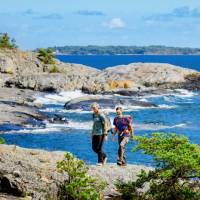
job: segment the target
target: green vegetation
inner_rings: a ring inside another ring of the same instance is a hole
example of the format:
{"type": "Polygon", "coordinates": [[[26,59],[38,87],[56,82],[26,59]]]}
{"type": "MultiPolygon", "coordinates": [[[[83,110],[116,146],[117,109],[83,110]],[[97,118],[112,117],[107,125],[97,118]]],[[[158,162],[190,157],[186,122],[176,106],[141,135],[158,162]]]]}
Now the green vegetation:
{"type": "Polygon", "coordinates": [[[68,176],[68,179],[64,185],[62,189],[61,195],[61,199],[74,200],[97,200],[102,199],[102,192],[106,185],[105,183],[93,178],[88,175],[87,174],[88,169],[83,161],[76,158],[70,153],[66,153],[65,155],[65,159],[57,163],[57,168],[58,168],[60,172],[66,172],[68,176]]]}
{"type": "Polygon", "coordinates": [[[47,50],[43,48],[39,48],[37,52],[38,52],[38,56],[37,56],[39,60],[43,62],[45,64],[55,64],[53,52],[54,51],[50,48],[47,49],[47,50]]]}
{"type": "Polygon", "coordinates": [[[15,39],[10,39],[9,35],[7,34],[9,33],[0,33],[0,48],[5,48],[12,49],[17,48],[16,41],[15,39]]]}
{"type": "Polygon", "coordinates": [[[152,155],[156,163],[156,169],[148,172],[142,171],[135,182],[131,182],[125,183],[119,180],[116,184],[117,188],[122,194],[122,199],[137,200],[200,200],[200,146],[194,144],[190,144],[187,138],[182,136],[178,136],[174,134],[155,133],[151,137],[143,136],[145,137],[138,136],[133,139],[138,142],[137,146],[133,151],[143,150],[145,154],[152,155]],[[149,188],[145,191],[141,191],[145,184],[149,184],[149,188]]]}
{"type": "Polygon", "coordinates": [[[54,47],[52,48],[55,52],[63,54],[78,55],[119,55],[121,54],[126,55],[137,54],[142,55],[146,54],[165,55],[180,55],[178,54],[185,55],[200,55],[200,48],[187,48],[175,47],[157,46],[151,45],[153,46],[140,46],[142,47],[136,46],[100,46],[91,45],[87,46],[74,46],[54,47]]]}
{"type": "Polygon", "coordinates": [[[50,70],[49,73],[61,73],[60,69],[55,65],[53,65],[50,70]]]}
{"type": "Polygon", "coordinates": [[[4,144],[5,142],[4,138],[0,137],[0,144],[4,144]]]}

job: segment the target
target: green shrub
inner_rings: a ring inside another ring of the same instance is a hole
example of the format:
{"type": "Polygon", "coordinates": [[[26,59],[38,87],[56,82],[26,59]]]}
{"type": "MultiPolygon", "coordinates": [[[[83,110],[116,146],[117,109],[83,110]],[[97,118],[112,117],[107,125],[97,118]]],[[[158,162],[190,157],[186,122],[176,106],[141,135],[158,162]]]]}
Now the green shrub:
{"type": "Polygon", "coordinates": [[[83,161],[76,158],[70,153],[66,153],[65,155],[65,159],[57,163],[57,167],[60,172],[66,172],[68,176],[68,178],[65,184],[63,185],[61,195],[61,199],[72,200],[97,200],[102,199],[102,192],[106,185],[104,182],[98,180],[91,177],[87,174],[88,169],[83,161]]]}
{"type": "Polygon", "coordinates": [[[0,144],[4,144],[5,142],[4,138],[0,137],[0,144]]]}
{"type": "Polygon", "coordinates": [[[37,58],[42,62],[45,64],[55,64],[53,52],[51,48],[48,48],[47,50],[43,48],[39,48],[41,49],[38,49],[38,53],[37,58]]]}
{"type": "Polygon", "coordinates": [[[61,73],[60,69],[55,65],[53,65],[49,71],[49,73],[61,73]]]}
{"type": "Polygon", "coordinates": [[[134,182],[130,182],[126,183],[119,180],[116,184],[117,189],[122,193],[122,199],[150,200],[200,200],[200,147],[196,144],[190,144],[187,138],[182,136],[178,136],[174,134],[155,133],[150,137],[146,136],[142,137],[140,136],[134,137],[134,140],[138,142],[137,147],[132,151],[144,150],[142,151],[146,154],[152,155],[156,164],[156,169],[148,172],[143,171],[139,174],[138,179],[134,182]],[[140,190],[147,184],[149,184],[149,188],[145,191],[140,190]]]}
{"type": "Polygon", "coordinates": [[[17,48],[16,41],[15,39],[10,39],[10,36],[9,38],[8,33],[1,33],[0,36],[0,48],[9,48],[10,49],[17,48]]]}

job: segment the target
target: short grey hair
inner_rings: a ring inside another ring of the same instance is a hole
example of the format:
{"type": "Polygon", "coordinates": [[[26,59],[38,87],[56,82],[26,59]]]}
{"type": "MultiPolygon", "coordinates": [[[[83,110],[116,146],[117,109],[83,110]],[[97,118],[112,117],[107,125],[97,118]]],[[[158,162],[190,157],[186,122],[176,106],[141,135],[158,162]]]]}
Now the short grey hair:
{"type": "Polygon", "coordinates": [[[97,107],[95,108],[100,108],[100,105],[96,102],[95,102],[91,104],[91,108],[97,107]]]}

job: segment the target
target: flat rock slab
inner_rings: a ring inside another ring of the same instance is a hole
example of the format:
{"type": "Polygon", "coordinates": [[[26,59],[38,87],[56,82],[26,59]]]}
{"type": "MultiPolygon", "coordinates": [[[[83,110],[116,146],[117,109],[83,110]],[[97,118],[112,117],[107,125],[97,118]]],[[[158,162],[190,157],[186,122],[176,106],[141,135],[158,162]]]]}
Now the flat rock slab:
{"type": "Polygon", "coordinates": [[[101,97],[95,96],[90,96],[86,97],[82,97],[73,99],[65,104],[64,108],[68,110],[69,109],[76,109],[91,110],[90,105],[95,102],[99,104],[101,107],[102,108],[110,108],[114,109],[117,105],[132,106],[151,107],[156,107],[158,106],[152,103],[135,100],[131,98],[117,97],[105,97],[99,96],[101,97]]]}
{"type": "Polygon", "coordinates": [[[114,196],[120,194],[116,191],[114,183],[115,184],[117,180],[121,180],[126,182],[128,181],[132,181],[137,180],[137,176],[143,168],[143,170],[147,171],[154,169],[152,168],[141,165],[135,165],[129,164],[126,166],[118,166],[117,164],[111,163],[107,163],[106,165],[102,166],[97,166],[93,165],[89,166],[89,169],[88,174],[92,176],[95,176],[107,182],[108,184],[108,185],[105,190],[105,196],[114,196]]]}
{"type": "Polygon", "coordinates": [[[38,108],[37,106],[33,104],[34,98],[34,96],[38,95],[41,93],[30,90],[25,90],[14,88],[0,88],[0,113],[1,111],[0,120],[0,124],[12,124],[21,125],[26,123],[30,118],[33,119],[41,121],[45,118],[39,111],[38,113],[38,108]]]}
{"type": "MultiPolygon", "coordinates": [[[[16,200],[13,196],[26,194],[26,196],[31,196],[35,200],[39,199],[41,200],[45,200],[51,197],[56,200],[59,192],[59,188],[62,183],[67,179],[67,175],[61,174],[57,172],[56,166],[56,162],[64,158],[64,152],[51,152],[40,150],[28,149],[22,148],[12,145],[0,145],[0,196],[2,191],[10,194],[10,199],[16,200]],[[5,189],[6,188],[2,187],[9,182],[9,187],[5,189]]],[[[117,179],[120,179],[125,181],[137,179],[137,174],[139,174],[141,169],[150,170],[151,168],[140,165],[128,165],[125,167],[120,167],[113,163],[109,163],[103,166],[88,165],[89,170],[88,174],[99,179],[106,181],[108,184],[104,192],[106,198],[113,195],[118,194],[115,189],[114,184],[117,179]]]]}

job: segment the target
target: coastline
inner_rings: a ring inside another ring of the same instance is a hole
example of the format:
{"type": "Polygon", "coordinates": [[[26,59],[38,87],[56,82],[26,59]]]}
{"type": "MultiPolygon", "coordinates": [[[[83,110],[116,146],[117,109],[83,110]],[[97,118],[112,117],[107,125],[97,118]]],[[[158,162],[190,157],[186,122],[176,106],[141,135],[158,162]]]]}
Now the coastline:
{"type": "Polygon", "coordinates": [[[50,119],[38,110],[44,105],[37,105],[33,103],[36,95],[41,95],[49,93],[58,93],[61,91],[69,91],[80,90],[84,93],[94,95],[119,95],[131,97],[139,96],[143,96],[146,94],[161,94],[168,93],[168,90],[180,89],[199,90],[200,88],[200,72],[193,70],[168,64],[152,63],[133,63],[126,65],[119,65],[102,70],[78,64],[66,63],[56,60],[54,65],[48,65],[43,63],[37,58],[37,54],[33,52],[23,52],[18,49],[12,50],[4,50],[6,51],[0,50],[0,59],[1,63],[0,68],[0,110],[2,114],[0,117],[0,124],[13,124],[21,126],[28,125],[42,125],[42,121],[50,119]],[[55,64],[59,72],[55,73],[50,73],[50,71],[55,64]]]}
{"type": "Polygon", "coordinates": [[[145,55],[154,56],[199,56],[200,54],[147,54],[149,53],[145,54],[74,54],[58,53],[54,53],[55,56],[59,55],[70,56],[147,56],[145,55]]]}
{"type": "MultiPolygon", "coordinates": [[[[0,75],[1,79],[0,86],[0,123],[0,130],[3,134],[5,125],[9,126],[16,125],[19,129],[29,126],[33,128],[39,126],[44,126],[43,121],[45,120],[51,123],[63,123],[62,119],[54,114],[52,122],[49,116],[39,111],[44,107],[39,103],[35,103],[36,96],[42,96],[46,94],[59,94],[60,91],[73,91],[78,90],[84,93],[92,96],[101,95],[111,95],[110,100],[103,97],[100,101],[109,105],[115,106],[115,103],[120,103],[120,99],[115,100],[112,95],[119,95],[122,99],[129,98],[126,102],[132,105],[146,107],[151,106],[159,108],[154,104],[147,102],[142,102],[130,101],[131,97],[150,95],[160,95],[168,93],[168,90],[174,91],[178,89],[200,90],[200,73],[194,70],[179,67],[167,64],[137,63],[126,65],[120,65],[100,70],[82,65],[68,63],[68,64],[56,60],[56,67],[60,70],[56,73],[50,73],[51,65],[45,65],[38,60],[35,54],[26,53],[18,51],[14,52],[0,52],[0,58],[3,64],[0,69],[0,75]]],[[[0,180],[4,180],[12,186],[7,193],[15,194],[19,196],[25,193],[33,199],[46,199],[46,195],[50,195],[56,200],[59,192],[59,187],[64,181],[66,177],[58,173],[56,169],[56,161],[63,159],[64,152],[45,151],[37,149],[27,149],[12,145],[0,145],[0,180]]],[[[148,170],[153,169],[143,165],[129,165],[123,168],[118,167],[116,164],[109,163],[103,167],[89,166],[89,175],[106,180],[109,184],[104,193],[106,197],[111,196],[119,195],[116,191],[113,184],[115,179],[136,180],[137,176],[141,169],[148,170]]],[[[82,104],[90,103],[92,99],[90,97],[86,99],[82,98],[77,98],[66,102],[68,106],[80,106],[82,104]]]]}
{"type": "Polygon", "coordinates": [[[10,124],[15,125],[21,127],[28,125],[36,125],[42,123],[42,121],[46,119],[47,117],[39,111],[42,105],[37,104],[37,105],[32,102],[35,100],[35,95],[41,95],[41,93],[39,92],[34,91],[25,89],[11,88],[0,88],[0,109],[1,113],[0,120],[0,126],[1,130],[3,128],[1,126],[10,124]]]}

